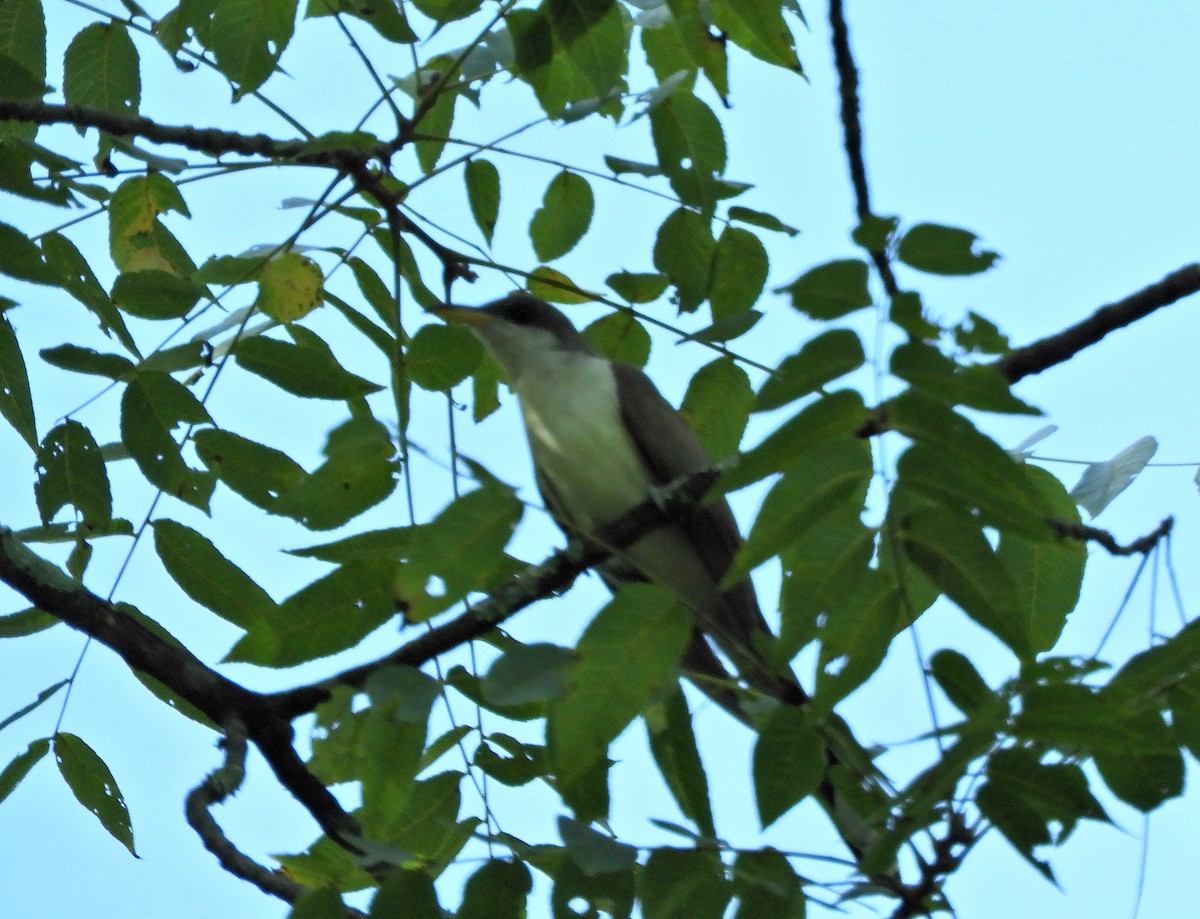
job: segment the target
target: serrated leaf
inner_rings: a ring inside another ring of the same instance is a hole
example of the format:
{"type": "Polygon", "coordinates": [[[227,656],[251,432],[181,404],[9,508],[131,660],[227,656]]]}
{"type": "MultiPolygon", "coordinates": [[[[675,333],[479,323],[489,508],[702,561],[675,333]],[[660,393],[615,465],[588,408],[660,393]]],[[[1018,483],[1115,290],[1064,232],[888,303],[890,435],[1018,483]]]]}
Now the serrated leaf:
{"type": "Polygon", "coordinates": [[[408,24],[401,4],[393,0],[309,0],[305,15],[309,18],[342,14],[355,16],[373,27],[381,36],[390,41],[402,44],[409,44],[419,40],[408,24]]]}
{"type": "Polygon", "coordinates": [[[659,165],[641,163],[610,155],[604,155],[605,163],[615,175],[635,174],[647,177],[662,175],[663,171],[659,165]]]}
{"type": "Polygon", "coordinates": [[[530,293],[552,303],[574,304],[600,299],[595,295],[581,288],[565,274],[549,266],[539,266],[527,277],[527,287],[530,293]]]}
{"type": "Polygon", "coordinates": [[[136,855],[130,819],[124,799],[109,769],[100,757],[78,736],[66,733],[56,733],[53,740],[54,753],[60,772],[78,801],[97,818],[108,832],[128,849],[130,853],[136,855]]]}
{"type": "Polygon", "coordinates": [[[688,425],[701,441],[709,457],[718,461],[736,453],[747,424],[754,397],[749,378],[745,371],[730,358],[720,358],[703,367],[692,377],[680,408],[680,413],[688,425]]]}
{"type": "Polygon", "coordinates": [[[964,655],[956,651],[944,649],[935,653],[930,660],[929,671],[947,697],[959,710],[968,715],[995,699],[996,695],[988,686],[970,660],[964,655]]]}
{"type": "Polygon", "coordinates": [[[569,785],[581,779],[605,754],[609,744],[641,713],[664,684],[675,677],[679,662],[691,634],[691,619],[680,603],[662,589],[649,584],[627,584],[591,623],[577,645],[578,661],[571,674],[567,694],[552,705],[547,727],[552,758],[559,781],[569,785]]]}
{"type": "Polygon", "coordinates": [[[606,284],[628,303],[638,304],[651,302],[661,296],[671,281],[665,275],[654,273],[635,273],[622,271],[611,275],[606,280],[606,284]]]}
{"type": "Polygon", "coordinates": [[[215,56],[219,70],[235,84],[234,101],[259,88],[275,70],[279,59],[291,39],[297,10],[297,0],[222,0],[213,11],[210,27],[205,31],[206,43],[215,56]]]}
{"type": "Polygon", "coordinates": [[[249,630],[274,614],[276,605],[266,592],[241,569],[224,557],[206,537],[191,528],[172,520],[161,519],[152,521],[155,549],[168,574],[191,599],[242,629],[249,630]]]}
{"type": "Polygon", "coordinates": [[[615,311],[588,325],[581,333],[597,353],[608,360],[632,365],[638,367],[644,367],[650,355],[651,341],[649,334],[638,320],[629,312],[615,311]]]}
{"type": "Polygon", "coordinates": [[[712,276],[709,294],[710,305],[715,319],[733,317],[751,308],[758,300],[765,286],[769,270],[769,264],[766,249],[755,233],[728,225],[717,240],[712,267],[712,276]]]}
{"type": "Polygon", "coordinates": [[[254,305],[266,315],[282,323],[289,323],[305,316],[321,304],[323,295],[323,277],[320,267],[312,260],[295,252],[285,252],[266,262],[258,277],[259,292],[254,305]]]}
{"type": "Polygon", "coordinates": [[[784,474],[767,495],[746,541],[739,549],[724,579],[725,584],[736,583],[746,577],[753,568],[802,539],[829,515],[841,509],[861,507],[873,472],[870,449],[866,443],[856,438],[845,437],[821,441],[796,454],[784,469],[784,474]]]}
{"type": "Polygon", "coordinates": [[[186,387],[165,374],[153,370],[137,374],[127,387],[121,401],[121,440],[148,481],[166,493],[206,511],[215,483],[212,473],[195,471],[186,465],[172,432],[180,425],[192,426],[212,422],[205,408],[186,387]]]}
{"type": "MultiPolygon", "coordinates": [[[[423,870],[399,868],[388,874],[372,899],[368,913],[369,919],[391,919],[402,916],[406,919],[444,919],[446,914],[439,904],[432,877],[423,870]]],[[[339,902],[340,915],[345,915],[345,908],[339,902]]],[[[390,7],[390,0],[383,7],[390,7]]]]}
{"type": "Polygon", "coordinates": [[[149,269],[121,273],[117,278],[111,292],[112,300],[122,312],[145,319],[156,320],[178,319],[184,317],[198,301],[202,295],[201,289],[191,281],[166,270],[149,269]]]}
{"type": "Polygon", "coordinates": [[[897,258],[906,264],[923,272],[944,275],[967,275],[979,273],[990,268],[999,257],[997,253],[989,251],[976,252],[973,247],[978,238],[974,233],[963,229],[926,223],[914,226],[901,237],[897,249],[897,258]]]}
{"type": "Polygon", "coordinates": [[[825,770],[826,762],[825,746],[820,734],[804,711],[794,707],[782,706],[773,711],[765,720],[754,748],[753,771],[756,803],[761,824],[765,828],[817,789],[825,770]]]}
{"type": "Polygon", "coordinates": [[[45,17],[40,0],[10,0],[0,6],[0,54],[8,56],[35,78],[44,82],[46,78],[46,28],[45,17]]]}
{"type": "Polygon", "coordinates": [[[67,104],[87,106],[123,115],[137,115],[140,103],[140,77],[137,51],[123,23],[112,21],[88,25],[73,38],[66,51],[64,61],[63,93],[67,104]]]}
{"type": "Polygon", "coordinates": [[[771,214],[741,206],[730,206],[728,213],[728,220],[746,223],[770,231],[783,233],[791,237],[798,235],[800,231],[794,227],[784,223],[778,218],[771,214]]]}
{"type": "Polygon", "coordinates": [[[36,423],[26,367],[19,345],[17,335],[5,314],[0,311],[0,413],[33,450],[38,450],[36,423]]]}
{"type": "Polygon", "coordinates": [[[835,613],[821,619],[818,637],[821,643],[817,677],[813,692],[813,709],[820,712],[829,711],[874,674],[884,660],[893,638],[904,629],[909,613],[905,600],[905,587],[894,577],[874,569],[859,570],[853,583],[846,589],[835,613]]]}
{"type": "Polygon", "coordinates": [[[340,526],[387,498],[395,488],[398,468],[394,445],[386,427],[372,419],[352,419],[330,433],[325,450],[327,461],[280,495],[271,508],[273,513],[291,517],[309,529],[326,530],[340,526]]]}
{"type": "Polygon", "coordinates": [[[708,296],[711,267],[717,245],[712,236],[709,220],[690,210],[681,208],[672,212],[661,225],[656,236],[653,257],[654,266],[668,277],[677,290],[680,310],[691,313],[708,296]]]}
{"type": "MultiPolygon", "coordinates": [[[[422,136],[415,144],[419,166],[424,174],[428,175],[433,171],[445,148],[448,139],[451,135],[455,108],[459,93],[444,87],[416,126],[422,136]]],[[[449,68],[454,62],[443,57],[435,57],[427,66],[435,73],[442,67],[449,68]]]]}
{"type": "Polygon", "coordinates": [[[732,891],[725,877],[724,866],[716,853],[702,850],[661,848],[652,850],[638,879],[638,890],[644,919],[720,919],[725,913],[732,891]]]}
{"type": "Polygon", "coordinates": [[[234,352],[238,365],[287,391],[303,398],[316,398],[336,400],[350,400],[380,391],[382,387],[347,370],[337,361],[329,347],[313,333],[297,327],[292,330],[298,337],[298,343],[294,344],[259,335],[241,339],[235,347],[234,352]]]}
{"type": "Polygon", "coordinates": [[[564,817],[558,817],[557,825],[568,857],[589,877],[633,868],[637,860],[637,849],[596,831],[584,824],[564,817]]]}
{"type": "Polygon", "coordinates": [[[805,919],[805,897],[801,881],[785,855],[773,849],[768,848],[755,851],[740,851],[733,864],[732,877],[734,894],[740,903],[733,919],[805,919]]]}
{"type": "Polygon", "coordinates": [[[499,211],[501,196],[501,188],[499,172],[489,160],[474,158],[467,162],[465,169],[465,181],[469,204],[473,218],[488,244],[492,242],[499,211]]]}
{"type": "Polygon", "coordinates": [[[691,717],[684,694],[678,688],[668,694],[665,700],[648,708],[644,715],[651,750],[657,767],[683,814],[694,822],[702,835],[714,839],[716,835],[711,807],[708,781],[698,750],[691,717]]]}
{"type": "Polygon", "coordinates": [[[569,670],[574,661],[574,652],[546,642],[515,646],[497,659],[490,668],[482,684],[483,693],[490,703],[497,706],[522,705],[531,702],[544,702],[563,695],[569,670]]]}
{"type": "Polygon", "coordinates": [[[50,749],[50,741],[46,737],[31,742],[25,751],[13,759],[0,773],[0,804],[7,798],[37,762],[41,760],[50,749]]]}
{"type": "Polygon", "coordinates": [[[253,504],[268,511],[272,510],[280,496],[303,480],[307,474],[303,468],[284,453],[224,430],[205,429],[196,433],[193,439],[197,453],[208,469],[229,488],[253,504]]]}
{"type": "Polygon", "coordinates": [[[9,224],[0,222],[0,273],[16,279],[38,284],[57,286],[60,282],[59,277],[44,260],[43,253],[24,233],[9,224]]]}
{"type": "Polygon", "coordinates": [[[534,214],[529,227],[529,237],[540,262],[549,262],[566,254],[578,244],[590,225],[594,209],[594,197],[589,181],[577,174],[563,169],[549,184],[540,207],[534,214]]]}
{"type": "Polygon", "coordinates": [[[813,268],[785,287],[777,288],[776,292],[789,294],[794,308],[816,320],[833,320],[870,305],[872,300],[868,287],[869,270],[866,263],[858,259],[835,260],[813,268]]]}
{"type": "Polygon", "coordinates": [[[708,106],[686,90],[677,90],[649,112],[652,135],[660,166],[670,182],[672,188],[683,204],[697,206],[705,218],[711,216],[719,199],[724,196],[716,183],[724,171],[727,161],[727,153],[724,135],[720,122],[708,106]]]}
{"type": "Polygon", "coordinates": [[[734,43],[765,62],[799,73],[803,71],[796,55],[793,37],[782,15],[785,8],[782,4],[768,0],[711,0],[713,24],[734,43]]]}
{"type": "Polygon", "coordinates": [[[1158,444],[1155,438],[1146,435],[1125,448],[1109,460],[1089,465],[1070,493],[1071,497],[1094,518],[1131,484],[1133,480],[1145,467],[1156,452],[1158,444]]]}
{"type": "Polygon", "coordinates": [[[42,237],[40,243],[48,265],[58,274],[59,282],[66,291],[95,315],[106,334],[114,335],[131,354],[140,355],[121,315],[79,251],[70,240],[58,233],[51,233],[42,237]]]}
{"type": "Polygon", "coordinates": [[[853,332],[845,329],[833,329],[807,342],[798,353],[785,358],[760,389],[754,404],[754,412],[773,410],[820,388],[827,383],[856,369],[866,361],[860,338],[853,332]]]}
{"type": "Polygon", "coordinates": [[[408,345],[407,367],[410,378],[415,385],[430,391],[447,392],[470,375],[484,358],[483,345],[467,327],[460,325],[427,324],[418,330],[408,345]]]}
{"type": "Polygon", "coordinates": [[[103,527],[112,520],[112,499],[105,463],[99,447],[86,427],[70,419],[59,425],[47,434],[39,450],[36,465],[38,480],[34,488],[39,513],[44,523],[49,523],[62,507],[69,504],[76,509],[83,525],[103,527]]]}
{"type": "Polygon", "coordinates": [[[1016,588],[976,521],[966,515],[931,506],[916,511],[903,521],[901,537],[906,555],[957,605],[980,625],[989,630],[1021,658],[1027,658],[1031,653],[1028,633],[1017,615],[1016,588]]]}
{"type": "Polygon", "coordinates": [[[133,362],[120,355],[105,353],[67,343],[52,348],[42,349],[39,354],[48,363],[56,367],[78,373],[102,376],[114,380],[118,380],[132,373],[135,368],[133,362]]]}
{"type": "Polygon", "coordinates": [[[525,919],[527,912],[527,899],[532,887],[532,878],[528,867],[523,862],[489,859],[466,881],[462,904],[456,914],[457,919],[525,919]]]}

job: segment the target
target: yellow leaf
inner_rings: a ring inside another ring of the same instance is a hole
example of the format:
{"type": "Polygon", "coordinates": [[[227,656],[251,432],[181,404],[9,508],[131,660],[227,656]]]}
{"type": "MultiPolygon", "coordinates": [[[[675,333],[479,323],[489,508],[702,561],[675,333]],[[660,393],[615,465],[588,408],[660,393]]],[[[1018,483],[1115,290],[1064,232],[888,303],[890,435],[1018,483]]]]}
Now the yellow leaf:
{"type": "Polygon", "coordinates": [[[259,295],[255,305],[264,313],[280,322],[289,323],[304,316],[321,304],[323,293],[323,275],[318,265],[310,259],[293,252],[287,252],[269,261],[263,269],[259,281],[259,295]]]}

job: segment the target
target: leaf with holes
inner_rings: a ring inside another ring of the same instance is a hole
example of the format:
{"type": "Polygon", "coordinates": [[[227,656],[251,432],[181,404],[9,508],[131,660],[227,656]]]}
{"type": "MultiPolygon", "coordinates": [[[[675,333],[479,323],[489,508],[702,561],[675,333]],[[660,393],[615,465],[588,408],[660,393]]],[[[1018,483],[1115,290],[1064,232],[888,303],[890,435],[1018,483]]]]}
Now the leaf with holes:
{"type": "Polygon", "coordinates": [[[212,419],[203,406],[187,388],[163,372],[147,371],[138,374],[128,385],[122,398],[120,424],[122,441],[148,481],[166,493],[206,511],[215,483],[213,474],[191,469],[183,460],[180,445],[172,434],[178,426],[212,423],[212,419]]]}
{"type": "Polygon", "coordinates": [[[60,772],[78,801],[99,819],[104,828],[136,856],[129,813],[122,795],[109,769],[100,757],[78,736],[66,733],[56,733],[53,739],[53,750],[60,772]]]}

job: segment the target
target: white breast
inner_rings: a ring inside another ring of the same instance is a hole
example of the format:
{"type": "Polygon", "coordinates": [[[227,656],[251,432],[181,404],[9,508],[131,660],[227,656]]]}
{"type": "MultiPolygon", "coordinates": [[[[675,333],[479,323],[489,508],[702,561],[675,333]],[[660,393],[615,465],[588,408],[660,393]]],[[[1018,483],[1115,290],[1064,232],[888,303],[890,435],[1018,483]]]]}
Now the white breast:
{"type": "Polygon", "coordinates": [[[647,498],[648,477],[619,414],[615,381],[607,361],[588,355],[560,352],[535,373],[524,375],[516,387],[532,452],[539,470],[570,511],[574,525],[585,532],[610,521],[647,498]]]}

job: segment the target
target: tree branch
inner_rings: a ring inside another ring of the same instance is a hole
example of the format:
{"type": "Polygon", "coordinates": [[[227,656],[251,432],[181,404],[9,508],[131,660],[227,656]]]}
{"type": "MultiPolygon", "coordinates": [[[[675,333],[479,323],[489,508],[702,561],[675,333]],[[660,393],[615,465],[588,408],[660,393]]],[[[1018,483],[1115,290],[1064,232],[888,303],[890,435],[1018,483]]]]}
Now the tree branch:
{"type": "Polygon", "coordinates": [[[1200,264],[1191,264],[1172,272],[1161,280],[1123,299],[1101,307],[1086,319],[1062,331],[1012,351],[992,365],[1011,383],[1065,362],[1084,349],[1098,342],[1111,332],[1147,316],[1161,307],[1169,305],[1200,290],[1200,264]]]}
{"type": "Polygon", "coordinates": [[[1157,544],[1171,533],[1174,523],[1173,517],[1166,517],[1155,530],[1124,546],[1120,545],[1110,532],[1078,523],[1052,519],[1048,521],[1052,528],[1061,536],[1084,541],[1093,541],[1098,543],[1112,555],[1124,556],[1149,553],[1157,544]]]}
{"type": "Polygon", "coordinates": [[[29,550],[7,527],[0,526],[0,578],[38,607],[115,651],[129,667],[151,676],[197,708],[216,724],[242,723],[283,786],[307,809],[327,835],[349,850],[356,851],[348,840],[359,835],[359,827],[324,785],[306,767],[292,746],[293,734],[290,721],[273,709],[269,697],[246,689],[213,671],[180,644],[151,630],[123,607],[103,600],[61,570],[29,550]]]}

